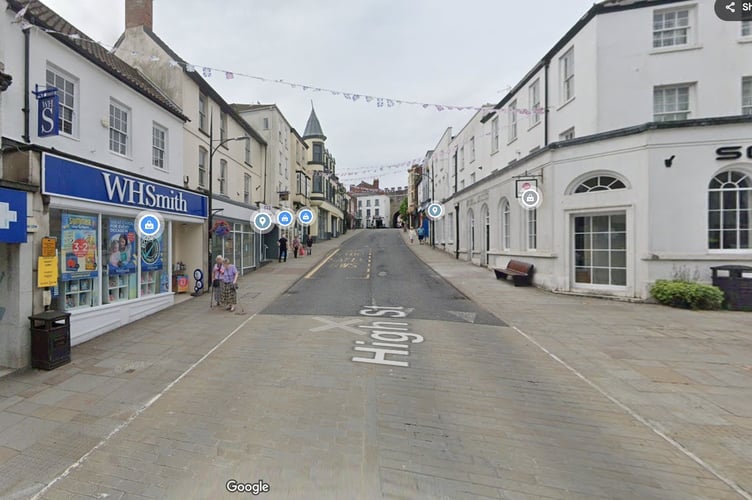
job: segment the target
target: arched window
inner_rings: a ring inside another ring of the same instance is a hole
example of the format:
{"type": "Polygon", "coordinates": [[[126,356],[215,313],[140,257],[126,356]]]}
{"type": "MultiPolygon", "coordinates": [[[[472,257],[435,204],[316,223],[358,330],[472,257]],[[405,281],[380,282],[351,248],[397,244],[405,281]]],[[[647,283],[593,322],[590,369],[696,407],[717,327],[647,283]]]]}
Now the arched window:
{"type": "Polygon", "coordinates": [[[510,249],[511,233],[511,213],[509,201],[507,199],[503,199],[501,205],[501,231],[502,247],[505,251],[510,249]]]}
{"type": "Polygon", "coordinates": [[[574,193],[582,193],[598,191],[602,191],[620,189],[626,189],[626,185],[619,179],[615,177],[607,175],[600,175],[591,177],[581,183],[575,188],[574,193]]]}
{"type": "Polygon", "coordinates": [[[743,172],[731,170],[720,173],[713,178],[709,184],[708,243],[709,249],[735,250],[752,248],[750,244],[752,232],[752,180],[749,175],[743,172]]]}

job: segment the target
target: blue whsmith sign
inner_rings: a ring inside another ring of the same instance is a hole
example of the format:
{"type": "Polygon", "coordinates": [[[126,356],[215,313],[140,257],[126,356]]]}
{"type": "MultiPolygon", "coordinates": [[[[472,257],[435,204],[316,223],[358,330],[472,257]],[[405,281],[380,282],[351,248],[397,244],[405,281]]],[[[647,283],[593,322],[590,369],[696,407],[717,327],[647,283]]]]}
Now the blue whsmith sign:
{"type": "Polygon", "coordinates": [[[207,197],[193,192],[87,165],[61,157],[45,153],[43,161],[42,193],[46,194],[136,208],[143,210],[148,209],[201,218],[207,218],[208,201],[207,197]]]}
{"type": "Polygon", "coordinates": [[[59,115],[60,111],[59,98],[56,87],[51,87],[45,90],[40,91],[37,85],[37,89],[33,92],[37,98],[38,102],[38,136],[43,137],[59,135],[59,115]]]}
{"type": "Polygon", "coordinates": [[[9,243],[27,243],[27,192],[10,189],[0,188],[0,242],[9,243]]]}

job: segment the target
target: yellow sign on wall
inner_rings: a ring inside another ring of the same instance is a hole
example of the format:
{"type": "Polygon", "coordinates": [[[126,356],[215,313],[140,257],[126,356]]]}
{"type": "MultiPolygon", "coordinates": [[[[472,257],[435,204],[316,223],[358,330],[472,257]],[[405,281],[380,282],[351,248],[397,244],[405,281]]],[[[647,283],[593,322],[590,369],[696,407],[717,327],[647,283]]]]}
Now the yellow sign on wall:
{"type": "Polygon", "coordinates": [[[58,283],[58,257],[38,257],[38,287],[55,287],[58,283]]]}
{"type": "Polygon", "coordinates": [[[53,257],[56,255],[56,251],[57,239],[50,237],[43,237],[42,240],[42,257],[53,257]]]}

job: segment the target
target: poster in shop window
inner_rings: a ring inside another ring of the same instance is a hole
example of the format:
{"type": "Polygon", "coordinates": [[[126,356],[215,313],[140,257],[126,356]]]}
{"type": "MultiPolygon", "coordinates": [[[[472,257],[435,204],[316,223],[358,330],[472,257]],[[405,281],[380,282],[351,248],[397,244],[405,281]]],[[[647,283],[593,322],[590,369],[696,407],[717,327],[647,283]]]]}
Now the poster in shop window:
{"type": "Polygon", "coordinates": [[[159,238],[151,239],[141,239],[141,267],[142,271],[150,271],[161,270],[163,266],[163,248],[162,244],[163,240],[163,234],[159,238]]]}
{"type": "Polygon", "coordinates": [[[136,237],[133,219],[128,219],[110,218],[109,225],[108,252],[108,269],[110,275],[116,275],[136,273],[136,256],[134,250],[136,243],[136,237]]]}
{"type": "Polygon", "coordinates": [[[61,236],[61,280],[68,281],[97,276],[97,216],[78,215],[66,213],[62,215],[61,236]]]}

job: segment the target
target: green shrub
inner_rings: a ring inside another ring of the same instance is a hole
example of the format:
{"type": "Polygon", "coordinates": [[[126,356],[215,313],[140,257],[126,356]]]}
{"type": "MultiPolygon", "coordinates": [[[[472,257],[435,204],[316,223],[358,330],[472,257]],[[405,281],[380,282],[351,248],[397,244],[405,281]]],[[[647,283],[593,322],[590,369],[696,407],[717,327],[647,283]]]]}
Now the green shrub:
{"type": "Polygon", "coordinates": [[[675,307],[694,309],[720,309],[724,299],[724,294],[720,289],[714,286],[685,281],[673,280],[658,280],[651,288],[651,295],[659,302],[663,304],[675,307]]]}

